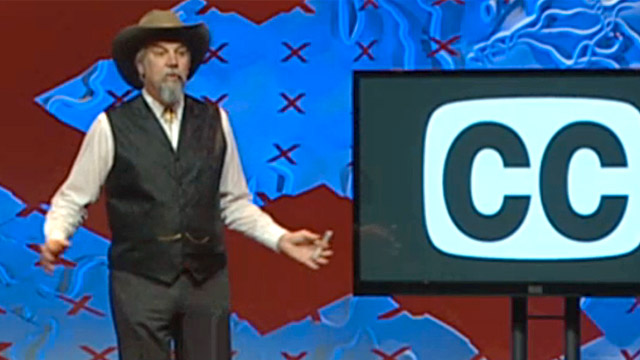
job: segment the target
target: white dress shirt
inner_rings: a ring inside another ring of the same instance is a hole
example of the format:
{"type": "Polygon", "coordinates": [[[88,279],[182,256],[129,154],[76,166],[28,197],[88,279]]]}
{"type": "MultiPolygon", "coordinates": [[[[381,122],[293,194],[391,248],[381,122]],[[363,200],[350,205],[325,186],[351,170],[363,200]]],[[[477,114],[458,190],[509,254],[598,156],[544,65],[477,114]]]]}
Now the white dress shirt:
{"type": "MultiPolygon", "coordinates": [[[[86,134],[68,177],[51,200],[51,207],[46,216],[44,230],[46,239],[69,239],[87,217],[86,207],[97,200],[101,189],[113,165],[115,154],[114,140],[109,121],[104,111],[96,119],[86,134]]],[[[220,195],[221,217],[226,226],[253,238],[276,251],[278,239],[288,232],[252,202],[240,161],[235,140],[225,111],[220,109],[222,129],[226,140],[226,150],[219,187],[220,195]]],[[[176,109],[177,119],[169,125],[162,118],[164,106],[150,96],[144,89],[141,96],[147,103],[162,126],[174,149],[177,149],[184,103],[180,102],[176,109]]]]}

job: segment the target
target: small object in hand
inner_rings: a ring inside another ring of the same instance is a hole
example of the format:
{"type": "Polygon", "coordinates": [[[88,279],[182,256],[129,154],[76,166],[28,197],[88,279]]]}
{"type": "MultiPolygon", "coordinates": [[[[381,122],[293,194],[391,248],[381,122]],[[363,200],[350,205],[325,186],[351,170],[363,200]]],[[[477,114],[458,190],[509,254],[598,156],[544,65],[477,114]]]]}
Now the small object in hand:
{"type": "Polygon", "coordinates": [[[333,234],[333,230],[326,230],[324,234],[322,239],[321,242],[324,246],[317,246],[312,256],[313,259],[317,259],[319,256],[324,247],[328,246],[330,240],[333,234]]]}

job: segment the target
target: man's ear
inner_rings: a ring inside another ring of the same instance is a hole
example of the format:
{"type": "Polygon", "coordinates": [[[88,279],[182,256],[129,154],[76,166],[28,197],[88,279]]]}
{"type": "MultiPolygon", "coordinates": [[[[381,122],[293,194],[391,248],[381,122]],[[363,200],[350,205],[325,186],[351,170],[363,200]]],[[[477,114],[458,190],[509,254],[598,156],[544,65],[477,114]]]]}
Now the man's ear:
{"type": "Polygon", "coordinates": [[[143,63],[145,59],[145,55],[146,49],[141,49],[136,55],[135,59],[134,60],[136,68],[137,69],[139,78],[143,81],[144,81],[145,76],[144,71],[144,67],[143,63]]]}
{"type": "Polygon", "coordinates": [[[142,63],[140,62],[136,62],[136,65],[139,77],[142,80],[144,80],[145,75],[144,74],[144,67],[142,63]]]}

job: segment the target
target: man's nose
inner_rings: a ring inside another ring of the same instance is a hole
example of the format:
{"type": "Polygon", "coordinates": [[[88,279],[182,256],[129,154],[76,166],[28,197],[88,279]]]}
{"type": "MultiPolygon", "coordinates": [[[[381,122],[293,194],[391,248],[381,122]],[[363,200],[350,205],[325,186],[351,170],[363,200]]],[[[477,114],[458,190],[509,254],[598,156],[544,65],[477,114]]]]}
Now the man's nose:
{"type": "Polygon", "coordinates": [[[167,60],[167,65],[170,67],[176,67],[178,63],[176,54],[170,52],[168,55],[167,60]]]}

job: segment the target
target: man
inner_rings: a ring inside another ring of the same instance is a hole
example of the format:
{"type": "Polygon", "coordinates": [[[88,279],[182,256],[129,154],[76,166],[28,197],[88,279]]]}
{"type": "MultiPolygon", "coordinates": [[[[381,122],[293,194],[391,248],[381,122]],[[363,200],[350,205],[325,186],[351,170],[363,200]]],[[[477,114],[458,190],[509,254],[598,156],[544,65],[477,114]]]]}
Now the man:
{"type": "Polygon", "coordinates": [[[170,11],[153,10],[145,15],[138,24],[122,30],[113,41],[113,57],[123,78],[135,88],[142,88],[141,95],[116,108],[100,114],[87,133],[67,180],[53,197],[45,225],[46,241],[41,250],[43,266],[50,272],[64,250],[70,246],[69,239],[86,217],[86,206],[97,200],[102,186],[106,189],[109,223],[113,234],[109,255],[109,293],[121,360],[162,360],[170,358],[171,343],[175,344],[177,358],[195,360],[229,359],[229,292],[223,236],[223,224],[243,233],[313,269],[325,264],[332,253],[318,235],[305,230],[290,232],[281,227],[251,202],[227,115],[223,110],[203,103],[183,93],[184,83],[195,73],[209,47],[209,32],[204,24],[186,26],[170,11]]]}

